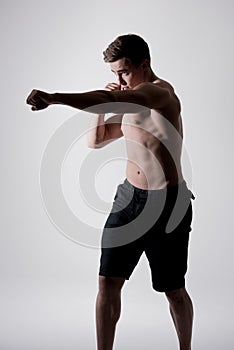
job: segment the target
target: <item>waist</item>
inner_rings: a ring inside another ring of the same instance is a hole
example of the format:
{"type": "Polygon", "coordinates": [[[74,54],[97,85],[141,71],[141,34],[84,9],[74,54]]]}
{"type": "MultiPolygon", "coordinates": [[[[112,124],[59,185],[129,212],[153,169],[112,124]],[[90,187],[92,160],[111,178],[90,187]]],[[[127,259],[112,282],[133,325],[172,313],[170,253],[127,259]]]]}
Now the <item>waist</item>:
{"type": "Polygon", "coordinates": [[[134,185],[126,178],[123,183],[125,187],[131,190],[134,190],[135,193],[139,193],[148,195],[149,194],[157,193],[157,194],[165,192],[177,192],[179,188],[180,189],[187,189],[187,185],[185,180],[184,180],[180,183],[176,185],[170,186],[160,189],[142,189],[134,185]]]}

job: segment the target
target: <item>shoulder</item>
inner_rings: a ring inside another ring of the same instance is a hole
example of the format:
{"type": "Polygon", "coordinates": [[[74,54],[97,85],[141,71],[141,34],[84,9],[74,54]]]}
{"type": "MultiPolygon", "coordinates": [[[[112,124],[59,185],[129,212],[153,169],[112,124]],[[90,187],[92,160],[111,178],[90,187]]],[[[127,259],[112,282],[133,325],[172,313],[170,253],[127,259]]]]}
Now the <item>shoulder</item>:
{"type": "Polygon", "coordinates": [[[134,88],[134,90],[144,90],[149,91],[153,93],[161,91],[168,91],[172,97],[174,93],[174,89],[173,87],[170,83],[166,81],[161,79],[158,79],[152,82],[145,82],[141,83],[134,88]]]}
{"type": "Polygon", "coordinates": [[[133,89],[141,92],[149,97],[153,100],[158,98],[162,98],[165,102],[161,107],[163,109],[173,109],[177,111],[177,113],[181,111],[181,106],[180,101],[178,97],[175,92],[174,88],[170,83],[166,81],[161,79],[158,79],[152,82],[145,82],[140,84],[133,89]]]}
{"type": "Polygon", "coordinates": [[[163,113],[169,116],[171,116],[172,119],[176,119],[179,118],[181,111],[181,103],[179,98],[176,93],[174,88],[169,82],[165,80],[159,79],[159,81],[154,82],[155,85],[159,85],[163,88],[168,89],[168,90],[170,94],[170,98],[168,102],[164,107],[162,110],[163,113]]]}
{"type": "Polygon", "coordinates": [[[160,79],[158,79],[152,82],[145,82],[141,83],[134,88],[133,90],[144,92],[148,94],[160,95],[167,94],[171,97],[173,97],[175,93],[174,90],[173,86],[168,82],[164,80],[160,79]]]}

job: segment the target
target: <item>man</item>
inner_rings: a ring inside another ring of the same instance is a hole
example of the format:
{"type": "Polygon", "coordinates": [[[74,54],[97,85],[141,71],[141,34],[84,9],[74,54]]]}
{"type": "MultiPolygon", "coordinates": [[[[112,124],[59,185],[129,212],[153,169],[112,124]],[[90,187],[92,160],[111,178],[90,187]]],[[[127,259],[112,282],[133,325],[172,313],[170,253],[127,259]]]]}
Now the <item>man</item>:
{"type": "Polygon", "coordinates": [[[183,134],[182,127],[180,101],[169,83],[155,75],[150,64],[150,55],[147,43],[136,34],[121,35],[104,50],[104,58],[117,78],[117,82],[107,84],[106,89],[81,93],[59,93],[51,94],[34,89],[26,100],[34,111],[43,109],[52,104],[62,104],[99,114],[93,117],[92,126],[88,133],[88,147],[99,148],[123,136],[126,140],[127,157],[126,180],[118,186],[112,209],[104,228],[102,240],[102,251],[99,278],[99,289],[96,305],[96,317],[98,350],[112,350],[116,324],[120,316],[121,290],[127,278],[128,280],[144,251],[150,263],[153,287],[156,291],[164,292],[169,302],[170,312],[176,329],[181,350],[191,350],[193,309],[191,300],[186,290],[184,277],[187,269],[187,254],[192,213],[191,199],[193,195],[187,188],[182,173],[180,161],[183,134]],[[117,113],[106,121],[105,113],[117,113]]]}

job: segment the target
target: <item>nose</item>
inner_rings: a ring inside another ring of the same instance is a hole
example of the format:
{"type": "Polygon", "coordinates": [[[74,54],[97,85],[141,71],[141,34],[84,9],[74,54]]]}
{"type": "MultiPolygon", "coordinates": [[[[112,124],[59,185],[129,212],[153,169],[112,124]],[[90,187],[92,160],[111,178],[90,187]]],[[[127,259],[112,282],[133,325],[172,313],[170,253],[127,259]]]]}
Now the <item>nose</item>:
{"type": "Polygon", "coordinates": [[[126,85],[126,83],[122,77],[121,73],[120,75],[119,73],[117,80],[118,80],[118,84],[120,85],[124,85],[122,86],[126,85]]]}

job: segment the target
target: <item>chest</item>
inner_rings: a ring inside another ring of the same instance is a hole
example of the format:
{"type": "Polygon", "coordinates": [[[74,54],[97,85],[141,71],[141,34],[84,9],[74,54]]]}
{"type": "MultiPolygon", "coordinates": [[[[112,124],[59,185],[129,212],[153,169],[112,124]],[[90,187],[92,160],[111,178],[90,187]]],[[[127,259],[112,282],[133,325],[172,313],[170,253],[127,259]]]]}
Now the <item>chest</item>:
{"type": "Polygon", "coordinates": [[[121,128],[124,136],[129,139],[136,139],[149,138],[153,137],[159,139],[167,137],[168,134],[171,127],[171,123],[162,114],[155,110],[148,110],[148,111],[135,114],[126,114],[123,116],[121,128]]]}

